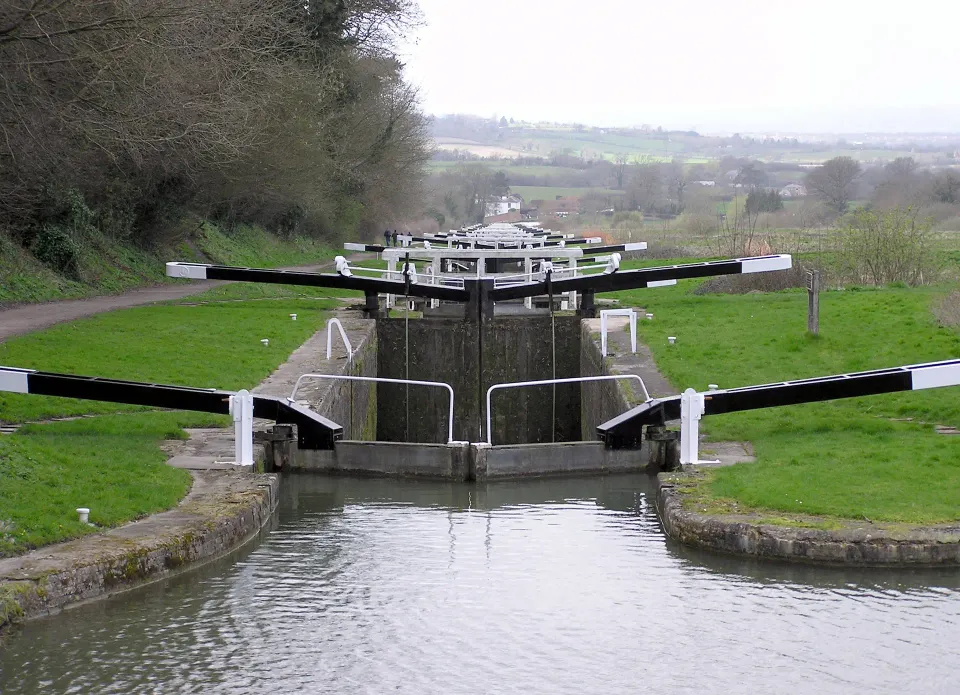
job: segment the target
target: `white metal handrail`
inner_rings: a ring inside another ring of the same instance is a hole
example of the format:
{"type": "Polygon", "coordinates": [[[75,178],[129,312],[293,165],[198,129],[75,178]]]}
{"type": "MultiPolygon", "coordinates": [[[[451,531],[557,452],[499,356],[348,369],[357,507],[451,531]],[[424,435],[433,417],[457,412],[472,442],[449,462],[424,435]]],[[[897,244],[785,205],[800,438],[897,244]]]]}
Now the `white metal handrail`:
{"type": "Polygon", "coordinates": [[[601,353],[603,357],[607,356],[608,338],[607,340],[608,326],[607,319],[611,316],[625,316],[628,318],[631,336],[631,353],[637,353],[637,312],[631,308],[625,308],[623,309],[609,309],[600,311],[601,331],[601,353]]]}
{"type": "Polygon", "coordinates": [[[626,379],[634,379],[639,381],[645,397],[645,402],[650,401],[651,398],[641,377],[634,374],[626,374],[622,375],[608,375],[589,377],[566,378],[520,382],[515,382],[496,384],[488,388],[486,395],[486,412],[487,444],[492,445],[492,416],[491,397],[494,390],[511,388],[557,384],[626,379]]]}
{"type": "Polygon", "coordinates": [[[332,354],[332,343],[333,333],[330,327],[336,326],[340,334],[347,352],[347,357],[348,363],[352,361],[353,352],[352,345],[348,337],[346,332],[338,318],[332,318],[328,320],[326,330],[327,334],[326,351],[326,359],[330,361],[332,354]]]}
{"type": "Polygon", "coordinates": [[[337,375],[308,373],[300,376],[295,384],[288,401],[294,404],[296,395],[304,379],[323,379],[404,384],[439,387],[446,388],[449,393],[448,438],[448,442],[453,442],[454,402],[454,392],[451,386],[444,382],[439,382],[359,376],[337,375]]]}

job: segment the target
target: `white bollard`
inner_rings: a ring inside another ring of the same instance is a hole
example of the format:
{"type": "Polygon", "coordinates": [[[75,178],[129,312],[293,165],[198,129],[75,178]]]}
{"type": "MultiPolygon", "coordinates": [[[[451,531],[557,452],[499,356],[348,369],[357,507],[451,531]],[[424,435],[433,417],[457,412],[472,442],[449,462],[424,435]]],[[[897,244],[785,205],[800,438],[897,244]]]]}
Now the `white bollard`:
{"type": "Polygon", "coordinates": [[[654,314],[650,313],[646,313],[646,319],[649,320],[653,320],[654,316],[654,314]]]}
{"type": "Polygon", "coordinates": [[[681,425],[680,464],[693,464],[699,461],[698,445],[699,431],[699,420],[704,413],[705,403],[703,395],[698,393],[693,388],[689,388],[681,394],[681,425]]]}
{"type": "Polygon", "coordinates": [[[288,316],[294,321],[298,320],[297,319],[297,315],[296,313],[292,313],[288,316]]]}
{"type": "Polygon", "coordinates": [[[229,412],[235,424],[235,458],[238,465],[250,466],[254,465],[253,456],[253,395],[246,390],[242,390],[230,397],[229,406],[229,412]]]}
{"type": "Polygon", "coordinates": [[[670,345],[674,345],[676,341],[676,337],[675,336],[672,336],[668,337],[668,342],[670,345]]]}
{"type": "Polygon", "coordinates": [[[77,508],[76,511],[78,514],[80,523],[85,524],[89,524],[89,518],[90,508],[77,508]]]}
{"type": "Polygon", "coordinates": [[[260,341],[265,347],[269,346],[269,339],[264,338],[266,339],[261,339],[260,341]]]}

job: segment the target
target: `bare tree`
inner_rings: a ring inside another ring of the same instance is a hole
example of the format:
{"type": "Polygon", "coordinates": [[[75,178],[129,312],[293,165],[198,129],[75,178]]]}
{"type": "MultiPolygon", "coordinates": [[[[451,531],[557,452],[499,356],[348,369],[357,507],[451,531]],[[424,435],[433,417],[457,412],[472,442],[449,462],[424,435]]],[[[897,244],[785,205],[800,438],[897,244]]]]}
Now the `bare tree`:
{"type": "Polygon", "coordinates": [[[664,173],[667,183],[669,194],[676,202],[677,206],[677,212],[680,213],[684,211],[684,192],[688,184],[688,179],[682,162],[676,159],[663,167],[664,173]]]}
{"type": "Polygon", "coordinates": [[[826,202],[828,206],[838,214],[845,214],[856,192],[856,183],[862,171],[859,163],[850,157],[840,156],[829,160],[806,176],[806,187],[826,202]]]}
{"type": "Polygon", "coordinates": [[[613,173],[616,180],[616,189],[623,189],[624,177],[628,162],[628,159],[626,155],[622,153],[618,153],[615,158],[613,169],[613,173]]]}
{"type": "Polygon", "coordinates": [[[428,140],[415,89],[406,84],[392,49],[400,33],[419,20],[413,0],[319,0],[298,4],[283,0],[209,0],[199,4],[175,0],[10,0],[0,4],[0,222],[29,227],[43,191],[52,186],[77,189],[93,201],[130,206],[129,220],[145,220],[158,197],[174,197],[183,205],[188,189],[212,210],[230,209],[264,222],[289,213],[325,221],[317,228],[361,224],[417,207],[428,140]]]}

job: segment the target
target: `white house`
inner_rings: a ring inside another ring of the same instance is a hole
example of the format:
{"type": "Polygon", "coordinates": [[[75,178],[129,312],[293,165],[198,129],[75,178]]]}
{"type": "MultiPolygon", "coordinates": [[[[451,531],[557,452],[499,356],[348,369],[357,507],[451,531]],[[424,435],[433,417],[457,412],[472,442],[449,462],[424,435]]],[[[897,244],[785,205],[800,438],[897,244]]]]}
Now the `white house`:
{"type": "Polygon", "coordinates": [[[514,194],[503,196],[492,196],[486,200],[485,215],[487,217],[505,214],[514,210],[518,210],[522,207],[524,200],[521,196],[514,194]]]}
{"type": "Polygon", "coordinates": [[[790,198],[805,197],[807,194],[807,190],[803,185],[796,183],[789,183],[780,190],[780,195],[784,198],[790,198]]]}

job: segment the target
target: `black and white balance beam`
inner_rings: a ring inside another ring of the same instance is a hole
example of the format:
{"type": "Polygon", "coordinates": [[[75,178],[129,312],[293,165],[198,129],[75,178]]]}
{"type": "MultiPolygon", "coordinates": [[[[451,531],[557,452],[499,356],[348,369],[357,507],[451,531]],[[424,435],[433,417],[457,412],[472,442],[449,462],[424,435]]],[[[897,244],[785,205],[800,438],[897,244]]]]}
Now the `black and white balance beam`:
{"type": "Polygon", "coordinates": [[[177,262],[167,262],[166,274],[171,277],[195,279],[206,279],[335,288],[359,291],[370,294],[384,293],[398,295],[405,295],[459,302],[467,302],[470,296],[464,289],[423,283],[408,285],[405,281],[373,278],[354,275],[329,274],[213,265],[177,262]]]}
{"type": "Polygon", "coordinates": [[[789,269],[792,265],[792,257],[787,254],[655,267],[636,270],[591,274],[577,277],[552,280],[550,289],[546,280],[494,289],[488,294],[493,301],[501,301],[545,294],[549,291],[556,293],[571,291],[592,291],[598,293],[650,287],[665,281],[734,274],[745,274],[789,269]]]}
{"type": "MultiPolygon", "coordinates": [[[[230,415],[230,397],[238,394],[230,391],[158,384],[46,372],[29,369],[0,366],[0,391],[17,393],[71,398],[230,415]]],[[[305,407],[280,398],[253,394],[253,416],[283,424],[297,425],[299,447],[303,449],[332,449],[335,441],[343,438],[342,426],[305,407]]]]}
{"type": "MultiPolygon", "coordinates": [[[[960,385],[960,359],[948,360],[846,374],[842,374],[704,392],[704,415],[710,415],[839,399],[960,385]]],[[[681,395],[648,401],[598,426],[596,430],[599,438],[612,448],[631,448],[639,445],[643,426],[662,426],[667,422],[681,418],[681,395]]]]}

